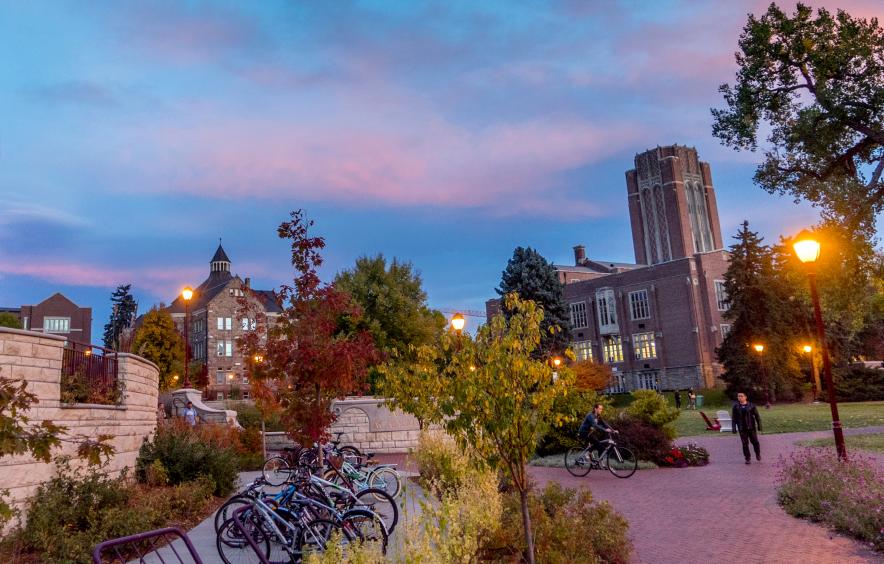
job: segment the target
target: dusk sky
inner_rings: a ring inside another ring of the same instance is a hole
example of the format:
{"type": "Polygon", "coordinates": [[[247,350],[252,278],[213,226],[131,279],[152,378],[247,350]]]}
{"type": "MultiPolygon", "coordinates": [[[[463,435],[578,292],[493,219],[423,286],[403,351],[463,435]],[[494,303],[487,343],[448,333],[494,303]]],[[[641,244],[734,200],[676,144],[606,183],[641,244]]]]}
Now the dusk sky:
{"type": "MultiPolygon", "coordinates": [[[[292,209],[304,208],[328,243],[324,276],[328,280],[362,255],[378,253],[410,261],[422,274],[432,307],[483,309],[516,245],[533,246],[553,262],[573,264],[572,245],[584,243],[591,258],[633,262],[624,174],[638,151],[675,142],[695,147],[711,165],[726,243],[744,218],[770,241],[818,221],[817,210],[766,194],[751,183],[757,154],[733,152],[711,136],[710,107],[722,106],[718,84],[733,81],[737,40],[748,12],[762,13],[768,2],[360,2],[195,2],[179,0],[167,2],[0,2],[0,307],[37,303],[57,291],[94,310],[93,341],[98,342],[109,313],[109,295],[118,284],[131,282],[142,311],[205,279],[220,236],[233,263],[233,271],[267,289],[291,279],[287,247],[274,230],[292,209]]],[[[880,0],[809,3],[844,8],[856,16],[884,18],[880,0]]]]}

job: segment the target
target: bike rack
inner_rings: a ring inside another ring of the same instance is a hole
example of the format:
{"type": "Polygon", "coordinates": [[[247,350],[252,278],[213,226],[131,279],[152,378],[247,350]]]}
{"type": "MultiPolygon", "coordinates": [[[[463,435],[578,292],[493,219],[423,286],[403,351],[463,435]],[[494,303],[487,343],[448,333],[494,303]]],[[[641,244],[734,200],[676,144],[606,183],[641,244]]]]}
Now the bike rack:
{"type": "Polygon", "coordinates": [[[242,536],[248,543],[261,562],[261,564],[270,564],[255,542],[250,533],[243,527],[241,518],[243,513],[247,510],[253,509],[248,504],[235,510],[232,515],[234,525],[242,536]]]}
{"type": "Polygon", "coordinates": [[[167,561],[159,549],[168,548],[165,555],[168,559],[173,554],[178,560],[169,560],[169,562],[204,564],[186,533],[176,527],[168,527],[106,541],[96,545],[92,555],[92,564],[103,564],[119,562],[123,564],[133,561],[144,564],[148,561],[144,560],[148,555],[152,555],[151,561],[158,559],[161,564],[165,564],[167,561]],[[174,539],[166,544],[166,539],[171,536],[183,540],[186,550],[181,553],[176,549],[174,539]],[[131,553],[133,549],[137,556],[137,560],[132,559],[131,553]],[[190,560],[185,560],[181,554],[190,556],[190,560]],[[120,549],[126,545],[130,546],[129,550],[120,549]],[[111,556],[109,561],[107,555],[111,556]],[[145,546],[147,550],[142,550],[145,546]]]}

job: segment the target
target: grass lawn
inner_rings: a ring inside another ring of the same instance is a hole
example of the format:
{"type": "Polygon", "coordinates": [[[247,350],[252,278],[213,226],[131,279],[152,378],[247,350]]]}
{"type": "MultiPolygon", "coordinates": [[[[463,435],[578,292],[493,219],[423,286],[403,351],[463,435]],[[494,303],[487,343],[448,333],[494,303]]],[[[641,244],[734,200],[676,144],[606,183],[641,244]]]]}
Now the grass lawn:
{"type": "MultiPolygon", "coordinates": [[[[831,412],[828,404],[824,403],[814,404],[796,403],[794,404],[775,404],[768,410],[759,405],[759,410],[764,434],[810,431],[822,431],[831,429],[831,412]]],[[[840,403],[838,407],[842,423],[845,428],[852,428],[884,425],[884,401],[870,402],[840,403]]],[[[722,409],[730,412],[731,406],[704,406],[699,410],[683,410],[675,424],[679,437],[703,435],[725,435],[706,431],[705,423],[698,412],[702,410],[712,420],[715,416],[715,411],[722,409]]]]}
{"type": "MultiPolygon", "coordinates": [[[[860,450],[878,453],[884,453],[884,433],[872,433],[861,435],[849,435],[845,436],[846,444],[849,452],[853,450],[860,450]]],[[[809,440],[801,441],[797,443],[802,446],[821,447],[834,447],[834,438],[825,438],[823,439],[809,440]]]]}

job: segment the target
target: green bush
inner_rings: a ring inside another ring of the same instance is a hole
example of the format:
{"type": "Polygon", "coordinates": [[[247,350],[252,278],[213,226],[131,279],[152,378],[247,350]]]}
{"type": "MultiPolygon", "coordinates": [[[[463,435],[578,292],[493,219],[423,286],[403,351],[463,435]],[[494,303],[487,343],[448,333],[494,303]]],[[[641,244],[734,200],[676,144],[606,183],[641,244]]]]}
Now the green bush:
{"type": "Polygon", "coordinates": [[[626,414],[660,429],[671,439],[677,434],[671,424],[680,416],[679,410],[669,406],[664,396],[653,390],[637,390],[632,393],[634,400],[625,410],[626,414]]]}
{"type": "MultiPolygon", "coordinates": [[[[237,410],[237,421],[246,429],[254,428],[260,430],[261,426],[262,416],[261,412],[254,404],[245,402],[237,402],[232,404],[231,408],[237,410]]],[[[285,428],[278,413],[271,413],[264,418],[265,431],[272,432],[285,431],[285,428]]]]}
{"type": "Polygon", "coordinates": [[[234,489],[239,467],[239,456],[237,449],[239,442],[239,431],[225,426],[201,425],[194,427],[181,423],[173,423],[160,426],[151,442],[147,440],[141,446],[136,464],[136,478],[144,484],[148,479],[148,470],[157,461],[161,462],[167,473],[169,484],[176,485],[206,476],[214,482],[214,495],[225,496],[234,489]]]}
{"type": "Polygon", "coordinates": [[[469,481],[477,473],[477,466],[463,450],[459,448],[453,439],[443,432],[423,431],[419,438],[418,447],[414,453],[414,457],[420,474],[420,482],[423,488],[430,490],[438,497],[458,490],[465,481],[469,481]]]}
{"type": "Polygon", "coordinates": [[[609,400],[606,396],[602,396],[593,391],[577,391],[556,399],[554,408],[557,419],[546,434],[539,440],[536,452],[537,456],[545,456],[565,452],[570,448],[578,445],[577,432],[579,427],[586,415],[596,403],[602,403],[607,409],[609,405],[609,400]]]}
{"type": "Polygon", "coordinates": [[[782,466],[779,475],[778,501],[788,513],[794,516],[824,523],[840,531],[872,544],[877,551],[884,552],[884,469],[873,459],[853,453],[848,461],[839,461],[830,450],[806,449],[793,454],[782,466]]]}
{"type": "MultiPolygon", "coordinates": [[[[537,562],[561,563],[582,562],[624,564],[629,561],[632,545],[628,538],[628,522],[608,502],[594,503],[591,492],[586,489],[565,489],[555,482],[549,482],[541,492],[532,491],[529,495],[529,504],[533,527],[537,562]]],[[[500,527],[487,537],[482,547],[483,556],[488,560],[501,561],[518,561],[525,549],[518,492],[514,492],[504,497],[504,507],[500,527]]]]}
{"type": "MultiPolygon", "coordinates": [[[[837,399],[844,402],[875,401],[884,400],[884,370],[875,369],[858,366],[849,367],[833,370],[833,376],[837,399]]],[[[823,388],[821,395],[825,401],[829,401],[825,388],[823,388]]]]}
{"type": "Polygon", "coordinates": [[[208,508],[214,483],[204,479],[171,488],[147,488],[130,483],[125,476],[114,479],[95,471],[79,476],[62,460],[57,474],[52,480],[40,486],[27,507],[28,518],[26,523],[15,530],[3,540],[3,553],[31,554],[41,562],[76,563],[91,563],[91,552],[96,544],[105,540],[125,536],[184,521],[190,521],[203,517],[208,508]]]}

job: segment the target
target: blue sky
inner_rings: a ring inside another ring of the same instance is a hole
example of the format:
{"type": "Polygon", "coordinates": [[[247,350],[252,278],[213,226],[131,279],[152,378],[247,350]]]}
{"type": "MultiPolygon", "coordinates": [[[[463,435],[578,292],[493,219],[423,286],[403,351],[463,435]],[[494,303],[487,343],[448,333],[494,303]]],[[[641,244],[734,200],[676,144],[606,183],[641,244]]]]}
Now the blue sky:
{"type": "MultiPolygon", "coordinates": [[[[492,2],[177,2],[0,2],[0,279],[0,305],[34,304],[58,290],[94,311],[94,341],[109,314],[109,296],[116,284],[131,283],[142,308],[171,299],[182,286],[201,282],[220,236],[237,272],[266,288],[291,278],[286,245],[275,237],[275,228],[291,209],[304,208],[328,243],[324,276],[329,279],[361,255],[378,253],[411,261],[422,274],[433,307],[482,309],[515,245],[534,246],[554,262],[571,263],[573,244],[584,243],[593,258],[632,261],[624,177],[638,151],[675,142],[695,146],[712,168],[726,240],[745,217],[770,240],[817,221],[815,209],[763,193],[751,181],[756,155],[728,150],[711,137],[709,107],[722,105],[716,86],[733,78],[736,40],[748,12],[761,13],[767,2],[492,2]]],[[[860,16],[884,15],[875,2],[856,0],[836,4],[860,16]]]]}

